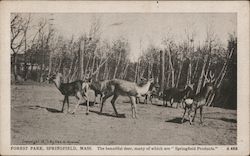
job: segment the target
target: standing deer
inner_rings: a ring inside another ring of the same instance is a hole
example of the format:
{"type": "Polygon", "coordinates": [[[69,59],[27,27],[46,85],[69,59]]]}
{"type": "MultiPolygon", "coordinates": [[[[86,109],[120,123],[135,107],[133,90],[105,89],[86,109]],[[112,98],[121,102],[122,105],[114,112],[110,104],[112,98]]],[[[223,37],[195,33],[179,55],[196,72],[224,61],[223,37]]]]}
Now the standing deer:
{"type": "Polygon", "coordinates": [[[103,94],[105,93],[107,89],[107,85],[109,82],[109,80],[105,80],[103,81],[92,82],[89,84],[89,88],[93,90],[95,94],[94,104],[96,103],[96,99],[99,94],[100,96],[100,103],[102,103],[103,94]]]}
{"type": "Polygon", "coordinates": [[[151,79],[145,84],[141,85],[135,84],[137,83],[126,81],[127,80],[116,79],[112,79],[114,80],[110,80],[108,85],[109,91],[103,98],[103,99],[100,111],[102,113],[103,106],[105,102],[109,97],[113,95],[113,97],[111,101],[111,103],[115,112],[116,116],[118,116],[118,113],[115,106],[115,102],[119,95],[126,96],[127,96],[130,98],[131,104],[132,118],[137,118],[136,101],[136,97],[139,97],[147,93],[151,84],[153,83],[153,79],[151,79]]]}
{"type": "MultiPolygon", "coordinates": [[[[61,93],[63,95],[64,95],[63,105],[61,111],[62,113],[64,110],[64,105],[66,101],[67,103],[67,111],[69,114],[69,96],[75,96],[78,100],[78,101],[72,114],[74,114],[80,103],[82,103],[84,98],[87,102],[86,114],[88,115],[89,111],[89,102],[88,98],[86,94],[89,87],[88,84],[90,82],[85,82],[81,80],[77,80],[73,82],[69,83],[62,83],[62,74],[60,73],[56,74],[58,75],[54,75],[52,76],[47,78],[50,82],[53,81],[53,82],[57,88],[61,93]]],[[[90,79],[89,81],[91,81],[90,79]]]]}
{"type": "Polygon", "coordinates": [[[163,105],[167,106],[167,103],[169,100],[172,108],[173,103],[176,102],[177,102],[176,108],[178,108],[179,104],[179,103],[183,103],[184,99],[188,96],[189,96],[190,93],[193,89],[193,85],[195,84],[190,84],[186,86],[185,89],[179,90],[181,89],[175,88],[171,88],[163,91],[163,105]],[[165,103],[166,100],[166,105],[165,103]]]}
{"type": "MultiPolygon", "coordinates": [[[[153,85],[151,85],[149,91],[145,94],[141,96],[145,97],[144,102],[144,104],[147,104],[148,103],[148,99],[151,103],[152,105],[152,99],[155,97],[159,97],[159,88],[153,85]]],[[[140,101],[140,99],[141,98],[137,97],[137,100],[140,101]]]]}
{"type": "Polygon", "coordinates": [[[184,119],[184,118],[186,111],[188,111],[189,121],[189,122],[191,125],[193,121],[194,122],[197,110],[200,109],[200,124],[204,123],[203,122],[203,106],[206,105],[206,101],[208,96],[210,92],[214,90],[214,84],[213,84],[215,80],[214,78],[214,74],[211,73],[211,71],[209,72],[210,78],[207,78],[206,74],[205,77],[205,81],[207,81],[205,85],[201,91],[197,94],[193,96],[189,97],[185,100],[184,114],[183,114],[181,122],[183,123],[184,119]],[[194,114],[193,119],[191,113],[194,112],[194,114]]]}

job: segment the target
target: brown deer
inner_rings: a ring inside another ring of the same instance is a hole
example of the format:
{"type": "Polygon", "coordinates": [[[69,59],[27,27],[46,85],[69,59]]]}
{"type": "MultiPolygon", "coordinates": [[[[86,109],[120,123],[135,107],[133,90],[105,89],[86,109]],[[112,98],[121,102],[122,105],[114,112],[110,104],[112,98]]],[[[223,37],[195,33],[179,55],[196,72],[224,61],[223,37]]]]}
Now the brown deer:
{"type": "Polygon", "coordinates": [[[189,84],[184,88],[186,89],[171,88],[163,91],[163,105],[167,106],[167,102],[169,101],[172,108],[174,102],[177,102],[176,108],[178,108],[179,104],[179,103],[183,103],[184,99],[188,96],[189,96],[190,93],[193,89],[194,84],[189,84]],[[166,101],[166,105],[165,103],[166,101]]]}
{"type": "Polygon", "coordinates": [[[214,84],[213,84],[215,80],[214,78],[214,74],[211,73],[211,70],[209,73],[210,77],[209,80],[205,74],[205,79],[206,83],[202,90],[197,94],[193,96],[188,97],[185,101],[184,114],[183,114],[181,122],[183,123],[184,121],[184,117],[187,110],[188,112],[189,122],[191,125],[194,121],[196,114],[197,110],[200,109],[200,124],[204,123],[203,122],[203,106],[207,105],[206,104],[206,101],[208,96],[210,92],[214,90],[214,84]],[[192,116],[192,112],[194,112],[193,119],[192,116]]]}
{"type": "Polygon", "coordinates": [[[104,103],[109,97],[113,95],[113,97],[111,101],[111,103],[115,112],[116,116],[118,116],[118,113],[115,106],[115,102],[118,97],[118,96],[122,95],[123,96],[127,96],[130,98],[131,104],[132,118],[137,118],[136,101],[136,97],[139,97],[147,93],[151,84],[152,84],[154,80],[152,79],[148,80],[146,84],[140,85],[139,85],[134,82],[118,79],[113,79],[108,82],[108,86],[109,92],[107,92],[103,98],[103,99],[100,111],[102,113],[104,103]]]}
{"type": "MultiPolygon", "coordinates": [[[[159,87],[160,87],[158,83],[154,84],[155,85],[151,84],[147,93],[141,96],[144,97],[144,104],[147,104],[148,103],[148,99],[151,103],[152,105],[152,99],[155,97],[159,97],[159,91],[160,93],[159,87]]],[[[140,103],[140,99],[138,96],[136,99],[137,101],[135,102],[140,103]]],[[[144,84],[148,82],[144,80],[144,83],[144,84]]],[[[142,85],[143,83],[139,84],[142,85]]]]}
{"type": "Polygon", "coordinates": [[[93,90],[95,94],[94,104],[96,103],[96,99],[99,94],[100,96],[100,103],[102,103],[102,100],[103,96],[107,89],[107,85],[109,82],[109,80],[103,80],[105,81],[100,81],[92,82],[89,84],[89,88],[93,90]]]}
{"type": "Polygon", "coordinates": [[[144,104],[147,104],[148,103],[148,99],[152,105],[152,101],[154,97],[159,97],[159,88],[158,88],[154,86],[150,89],[149,90],[145,95],[142,95],[145,97],[144,102],[144,104]]]}
{"type": "Polygon", "coordinates": [[[87,103],[86,113],[88,116],[89,110],[89,101],[86,93],[88,92],[89,86],[88,85],[91,80],[87,80],[89,81],[87,82],[81,80],[77,80],[73,82],[69,83],[62,83],[62,74],[60,73],[56,74],[58,75],[53,75],[48,77],[47,80],[52,81],[60,92],[61,92],[62,95],[64,95],[63,105],[61,111],[62,113],[64,110],[64,106],[66,101],[67,103],[67,111],[69,114],[69,96],[75,96],[78,100],[78,101],[73,112],[71,113],[73,114],[75,113],[79,105],[79,104],[83,103],[83,101],[84,97],[87,103]]]}

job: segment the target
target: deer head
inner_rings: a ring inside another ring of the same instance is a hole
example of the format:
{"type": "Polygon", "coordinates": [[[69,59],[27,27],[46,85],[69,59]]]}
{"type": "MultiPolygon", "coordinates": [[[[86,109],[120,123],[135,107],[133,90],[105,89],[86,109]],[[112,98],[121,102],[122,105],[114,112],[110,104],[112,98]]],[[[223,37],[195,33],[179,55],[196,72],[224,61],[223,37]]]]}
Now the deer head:
{"type": "Polygon", "coordinates": [[[61,82],[62,76],[62,74],[60,73],[56,73],[58,74],[52,74],[48,76],[47,75],[47,79],[46,77],[47,81],[49,81],[51,84],[51,82],[56,81],[56,80],[61,82]]]}
{"type": "Polygon", "coordinates": [[[210,70],[209,75],[209,79],[206,74],[205,76],[205,80],[206,82],[204,87],[207,91],[207,93],[208,93],[214,90],[214,84],[215,80],[214,73],[213,74],[210,70]]]}
{"type": "Polygon", "coordinates": [[[49,81],[50,84],[53,80],[54,78],[55,80],[56,75],[54,74],[49,74],[51,75],[47,75],[46,80],[49,81]]]}
{"type": "Polygon", "coordinates": [[[147,82],[147,79],[143,77],[140,77],[140,83],[144,83],[147,82]]]}
{"type": "Polygon", "coordinates": [[[215,81],[215,78],[214,73],[212,73],[211,69],[209,72],[209,77],[207,77],[207,74],[204,74],[205,79],[206,83],[212,83],[212,85],[215,81]]]}

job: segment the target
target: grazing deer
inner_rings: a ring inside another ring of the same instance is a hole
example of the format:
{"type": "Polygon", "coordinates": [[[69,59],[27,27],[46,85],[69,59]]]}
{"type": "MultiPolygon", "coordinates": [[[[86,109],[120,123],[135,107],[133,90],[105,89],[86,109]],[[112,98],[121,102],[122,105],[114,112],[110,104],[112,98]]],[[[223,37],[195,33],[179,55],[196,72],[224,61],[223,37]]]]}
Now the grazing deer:
{"type": "Polygon", "coordinates": [[[206,105],[206,101],[208,96],[210,92],[214,90],[214,84],[213,84],[215,80],[214,78],[214,74],[211,73],[211,71],[209,72],[210,78],[208,79],[205,74],[205,81],[207,81],[205,85],[201,91],[197,94],[193,96],[187,98],[184,102],[185,102],[184,113],[182,117],[181,123],[182,122],[183,124],[184,118],[186,111],[188,111],[189,121],[189,122],[191,125],[194,121],[196,114],[197,110],[200,109],[200,124],[204,123],[203,122],[203,106],[206,105]],[[193,119],[191,113],[194,112],[194,114],[193,119]]]}
{"type": "Polygon", "coordinates": [[[132,118],[137,118],[136,112],[137,114],[136,105],[136,97],[139,97],[147,93],[151,84],[153,83],[153,79],[151,79],[145,84],[141,85],[135,84],[137,83],[126,81],[127,80],[116,79],[112,79],[114,80],[110,80],[108,84],[109,92],[107,92],[103,98],[102,104],[101,107],[100,112],[102,112],[103,106],[105,102],[109,97],[113,95],[113,97],[111,101],[111,103],[115,112],[116,116],[118,116],[118,113],[115,106],[115,102],[119,95],[126,96],[128,96],[129,97],[131,102],[132,118]]]}
{"type": "MultiPolygon", "coordinates": [[[[141,96],[145,97],[144,102],[144,104],[147,104],[148,103],[148,99],[151,103],[152,105],[152,99],[155,97],[159,97],[159,88],[153,85],[151,85],[148,92],[145,94],[141,96]]],[[[138,96],[137,99],[138,102],[136,103],[140,102],[140,98],[138,96]]]]}
{"type": "Polygon", "coordinates": [[[89,88],[93,90],[95,94],[94,104],[96,103],[96,99],[99,94],[100,96],[100,103],[102,103],[102,100],[104,92],[107,90],[107,85],[109,81],[110,80],[105,80],[103,81],[92,82],[89,84],[89,88]]]}
{"type": "MultiPolygon", "coordinates": [[[[87,116],[89,112],[89,101],[87,96],[86,93],[89,87],[88,84],[88,82],[85,82],[81,80],[77,80],[73,82],[69,83],[62,83],[62,74],[60,73],[56,74],[58,75],[54,75],[52,76],[47,78],[50,82],[52,81],[60,92],[61,92],[62,95],[64,95],[63,105],[61,111],[62,113],[64,110],[64,105],[66,101],[67,103],[67,111],[69,114],[69,96],[75,96],[78,100],[77,105],[72,113],[73,115],[81,102],[82,104],[84,97],[87,102],[87,107],[86,112],[87,116]]],[[[89,81],[91,81],[90,79],[89,81]]]]}
{"type": "Polygon", "coordinates": [[[177,102],[176,108],[178,108],[179,104],[179,103],[183,103],[184,99],[188,96],[189,96],[190,93],[193,89],[193,85],[195,84],[190,84],[186,86],[185,89],[179,90],[181,89],[175,88],[171,88],[163,91],[163,105],[167,106],[167,102],[169,101],[171,105],[172,108],[173,103],[176,102],[177,102]],[[165,102],[166,100],[166,104],[164,104],[165,102]]]}

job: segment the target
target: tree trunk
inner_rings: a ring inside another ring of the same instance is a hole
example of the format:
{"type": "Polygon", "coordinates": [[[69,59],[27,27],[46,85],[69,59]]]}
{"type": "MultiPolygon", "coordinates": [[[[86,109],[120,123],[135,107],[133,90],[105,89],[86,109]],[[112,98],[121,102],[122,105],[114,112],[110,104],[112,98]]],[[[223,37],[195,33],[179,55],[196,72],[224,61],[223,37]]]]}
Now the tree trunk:
{"type": "Polygon", "coordinates": [[[171,73],[171,88],[172,88],[176,85],[174,83],[175,77],[174,73],[175,73],[173,66],[173,64],[171,56],[171,49],[170,47],[168,51],[169,59],[169,65],[171,73]]]}
{"type": "Polygon", "coordinates": [[[161,93],[164,89],[164,85],[165,73],[165,52],[166,51],[162,50],[160,52],[160,58],[161,62],[160,60],[161,67],[160,70],[161,68],[160,73],[160,85],[161,83],[160,88],[161,93]]]}
{"type": "Polygon", "coordinates": [[[117,78],[116,77],[117,70],[120,63],[121,56],[121,52],[120,50],[117,63],[115,67],[114,76],[113,74],[113,79],[117,78]]]}
{"type": "Polygon", "coordinates": [[[215,82],[217,88],[219,88],[226,74],[227,69],[229,64],[229,62],[232,56],[234,49],[232,49],[228,55],[226,62],[225,62],[221,71],[216,81],[215,82]]]}
{"type": "Polygon", "coordinates": [[[95,64],[96,55],[94,53],[93,61],[92,61],[91,74],[90,74],[91,76],[94,70],[95,64]]]}
{"type": "Polygon", "coordinates": [[[76,60],[76,55],[74,54],[70,67],[70,68],[66,77],[68,83],[70,80],[70,75],[72,75],[72,71],[74,71],[72,69],[74,68],[76,60]]]}
{"type": "Polygon", "coordinates": [[[122,79],[125,79],[126,77],[127,71],[129,64],[127,61],[126,65],[123,75],[122,79]]]}
{"type": "Polygon", "coordinates": [[[211,93],[213,94],[210,94],[206,102],[207,107],[208,106],[212,106],[211,105],[213,101],[215,96],[215,92],[211,93]]]}
{"type": "Polygon", "coordinates": [[[101,55],[100,61],[98,61],[97,71],[95,79],[98,80],[100,77],[99,73],[100,75],[100,68],[98,70],[99,65],[100,66],[101,62],[103,62],[103,55],[101,55]]]}
{"type": "Polygon", "coordinates": [[[191,84],[192,72],[192,62],[190,58],[189,60],[189,64],[188,73],[188,77],[187,84],[191,84]]]}
{"type": "Polygon", "coordinates": [[[137,73],[138,63],[136,61],[135,66],[135,73],[134,82],[137,82],[137,73]]]}
{"type": "Polygon", "coordinates": [[[181,75],[183,64],[182,58],[181,61],[180,66],[177,78],[177,81],[175,87],[178,88],[179,82],[180,77],[181,75]]]}
{"type": "Polygon", "coordinates": [[[199,61],[197,58],[197,60],[194,71],[193,76],[191,81],[194,83],[196,73],[197,73],[199,61]]]}
{"type": "MultiPolygon", "coordinates": [[[[209,55],[208,60],[208,65],[206,70],[205,75],[208,75],[210,69],[211,61],[211,57],[209,55]]],[[[206,82],[205,80],[203,83],[203,88],[205,86],[206,82]]]]}
{"type": "Polygon", "coordinates": [[[208,57],[208,55],[206,55],[204,59],[204,61],[201,74],[199,79],[196,91],[196,94],[200,92],[202,85],[203,78],[205,73],[203,72],[205,72],[205,68],[207,63],[208,57]]]}
{"type": "Polygon", "coordinates": [[[17,81],[17,59],[16,55],[17,57],[16,53],[13,53],[13,67],[14,65],[13,71],[14,77],[14,81],[17,81]]]}
{"type": "MultiPolygon", "coordinates": [[[[219,76],[215,82],[215,86],[214,86],[216,90],[220,87],[225,76],[226,75],[229,63],[230,60],[233,53],[233,48],[228,55],[227,60],[224,64],[222,70],[221,69],[221,74],[219,74],[219,76]]],[[[212,93],[209,97],[206,104],[209,106],[211,106],[211,105],[216,94],[216,92],[212,92],[212,93]]]]}

